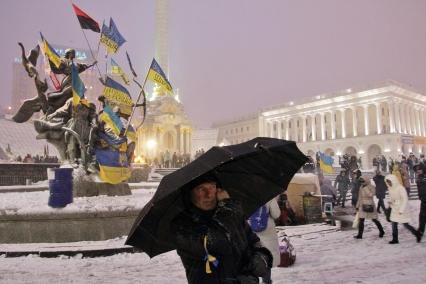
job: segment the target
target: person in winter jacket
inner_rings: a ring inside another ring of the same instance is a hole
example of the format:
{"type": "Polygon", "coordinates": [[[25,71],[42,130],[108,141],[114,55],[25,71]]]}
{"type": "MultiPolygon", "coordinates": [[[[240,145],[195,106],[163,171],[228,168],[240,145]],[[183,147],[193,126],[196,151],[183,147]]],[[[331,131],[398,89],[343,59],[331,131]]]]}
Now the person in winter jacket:
{"type": "Polygon", "coordinates": [[[352,206],[355,207],[357,203],[360,186],[360,182],[359,179],[361,176],[361,171],[357,169],[352,172],[351,192],[352,194],[352,206]]]}
{"type": "Polygon", "coordinates": [[[369,178],[361,176],[359,179],[361,185],[360,187],[359,194],[356,206],[356,210],[358,211],[359,217],[358,234],[354,238],[358,239],[362,239],[364,228],[364,223],[365,219],[372,219],[379,231],[379,237],[382,238],[385,233],[381,224],[378,220],[378,216],[374,202],[374,197],[376,189],[371,183],[369,178]],[[372,207],[371,213],[366,207],[368,206],[372,207]]]}
{"type": "MultiPolygon", "coordinates": [[[[277,233],[275,227],[275,222],[274,220],[280,217],[281,212],[276,199],[273,199],[265,205],[269,213],[267,226],[265,230],[260,232],[256,232],[257,236],[259,237],[262,244],[265,247],[272,253],[273,258],[273,262],[272,267],[277,267],[280,263],[280,256],[278,238],[277,233]]],[[[268,284],[272,283],[271,274],[271,268],[269,268],[266,276],[262,278],[263,284],[268,284]]]]}
{"type": "Polygon", "coordinates": [[[420,233],[416,230],[409,224],[410,218],[408,207],[408,197],[407,193],[405,189],[399,182],[396,176],[392,175],[388,175],[385,177],[385,181],[388,187],[390,200],[389,205],[391,209],[390,219],[392,223],[392,240],[388,243],[395,244],[399,243],[398,236],[398,223],[402,223],[406,229],[408,229],[412,234],[416,236],[418,242],[421,238],[420,233]]]}
{"type": "Polygon", "coordinates": [[[426,219],[426,165],[422,163],[416,166],[416,182],[418,190],[418,196],[421,202],[420,208],[419,219],[419,224],[418,231],[420,236],[419,240],[419,242],[424,234],[426,219]]]}
{"type": "Polygon", "coordinates": [[[385,178],[379,170],[378,170],[373,178],[374,182],[376,186],[376,196],[378,200],[377,208],[377,212],[380,213],[380,208],[382,208],[384,212],[386,208],[385,207],[384,200],[386,195],[387,187],[386,183],[385,182],[385,178]]]}
{"type": "Polygon", "coordinates": [[[221,188],[216,178],[212,176],[199,179],[183,191],[185,210],[178,215],[172,222],[172,230],[177,251],[184,266],[188,283],[193,284],[238,284],[253,284],[259,282],[259,277],[264,277],[272,264],[272,256],[268,249],[262,246],[259,238],[251,229],[246,220],[240,202],[230,198],[229,194],[221,188]]]}
{"type": "Polygon", "coordinates": [[[346,175],[346,171],[343,169],[337,177],[334,183],[334,187],[336,188],[336,184],[339,194],[339,196],[337,200],[337,205],[339,205],[341,200],[341,207],[343,208],[345,207],[346,195],[349,187],[350,181],[348,176],[346,175]]]}

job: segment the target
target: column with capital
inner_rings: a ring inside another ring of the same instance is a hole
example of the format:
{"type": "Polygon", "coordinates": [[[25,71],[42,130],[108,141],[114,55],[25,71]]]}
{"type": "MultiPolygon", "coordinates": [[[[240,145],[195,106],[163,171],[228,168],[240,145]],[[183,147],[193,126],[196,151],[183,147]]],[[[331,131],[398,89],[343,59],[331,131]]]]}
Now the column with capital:
{"type": "Polygon", "coordinates": [[[406,119],[404,105],[401,103],[400,102],[398,107],[399,109],[399,115],[401,119],[401,125],[402,133],[407,134],[408,132],[407,130],[406,119]]]}
{"type": "Polygon", "coordinates": [[[341,138],[346,138],[346,119],[345,115],[346,109],[342,109],[341,112],[341,138]]]}
{"type": "Polygon", "coordinates": [[[316,116],[314,113],[311,118],[311,125],[312,137],[312,141],[316,141],[316,116]]]}
{"type": "Polygon", "coordinates": [[[410,114],[412,127],[412,131],[413,135],[417,135],[418,133],[418,129],[416,119],[416,110],[414,106],[410,106],[410,114]]]}
{"type": "Polygon", "coordinates": [[[405,111],[407,126],[407,130],[409,134],[413,134],[412,125],[411,119],[410,108],[407,103],[405,106],[405,111]]]}
{"type": "Polygon", "coordinates": [[[396,119],[397,121],[397,116],[395,113],[393,103],[391,100],[388,104],[389,116],[389,129],[390,133],[396,133],[397,124],[396,119]]]}
{"type": "Polygon", "coordinates": [[[353,120],[352,118],[353,128],[353,137],[359,136],[358,135],[357,129],[358,125],[356,110],[356,107],[352,107],[351,110],[352,108],[352,116],[353,120]]]}
{"type": "Polygon", "coordinates": [[[364,135],[369,135],[369,121],[368,117],[369,119],[368,112],[368,105],[363,105],[364,115],[364,135]]]}
{"type": "Polygon", "coordinates": [[[331,139],[335,139],[336,137],[336,124],[335,117],[335,113],[333,110],[329,113],[331,113],[330,118],[331,116],[331,139]]]}

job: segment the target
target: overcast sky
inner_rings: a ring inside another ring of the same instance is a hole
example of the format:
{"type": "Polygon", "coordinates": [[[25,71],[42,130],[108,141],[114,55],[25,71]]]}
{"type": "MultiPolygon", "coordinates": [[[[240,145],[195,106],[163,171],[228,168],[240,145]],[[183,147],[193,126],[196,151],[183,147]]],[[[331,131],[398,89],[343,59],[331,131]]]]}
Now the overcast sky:
{"type": "MultiPolygon", "coordinates": [[[[409,85],[421,92],[426,92],[426,1],[420,0],[293,0],[170,0],[169,41],[170,81],[175,88],[179,88],[186,112],[197,127],[208,127],[215,121],[234,118],[257,111],[261,108],[323,93],[332,92],[352,87],[360,87],[390,79],[409,85]]],[[[16,42],[21,41],[29,48],[37,43],[39,30],[52,43],[86,48],[86,44],[69,0],[1,0],[0,5],[0,25],[2,40],[0,61],[2,68],[0,79],[2,90],[0,97],[0,105],[10,105],[13,59],[21,53],[16,42]]],[[[79,7],[100,22],[111,16],[127,41],[116,58],[127,68],[122,55],[126,49],[131,55],[138,73],[145,75],[155,51],[154,0],[74,0],[79,7]]],[[[97,35],[88,31],[89,41],[92,46],[97,46],[97,35]]]]}

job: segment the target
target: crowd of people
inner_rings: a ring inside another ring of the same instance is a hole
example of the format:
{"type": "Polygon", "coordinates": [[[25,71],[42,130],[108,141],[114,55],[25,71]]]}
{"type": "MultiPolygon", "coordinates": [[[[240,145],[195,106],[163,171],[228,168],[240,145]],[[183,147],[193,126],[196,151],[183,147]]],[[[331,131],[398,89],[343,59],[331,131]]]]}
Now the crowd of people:
{"type": "Polygon", "coordinates": [[[19,155],[14,158],[15,163],[16,162],[31,163],[59,163],[59,160],[57,156],[43,156],[36,154],[38,155],[33,156],[30,154],[28,154],[23,158],[19,155]]]}
{"type": "Polygon", "coordinates": [[[147,159],[147,163],[157,168],[178,168],[182,167],[186,165],[191,162],[190,155],[191,154],[182,154],[175,152],[174,151],[172,155],[169,150],[164,151],[166,152],[160,152],[158,156],[153,159],[154,160],[147,159]]]}
{"type": "MultiPolygon", "coordinates": [[[[400,161],[390,159],[389,165],[384,156],[380,156],[374,159],[375,172],[373,178],[374,184],[367,175],[363,175],[360,169],[356,157],[345,158],[341,160],[341,170],[331,187],[331,181],[325,177],[319,167],[314,168],[318,175],[322,195],[329,196],[325,201],[331,203],[335,206],[345,207],[347,192],[351,191],[351,204],[356,213],[355,221],[357,224],[358,234],[354,237],[358,239],[362,239],[364,231],[364,223],[366,219],[371,220],[377,226],[379,233],[379,237],[383,237],[385,233],[382,225],[378,219],[378,214],[386,214],[387,220],[392,223],[392,240],[388,243],[393,244],[399,243],[398,234],[398,224],[400,223],[416,237],[417,242],[420,242],[423,236],[426,222],[426,164],[423,154],[418,158],[411,154],[408,158],[402,156],[400,161]],[[411,182],[416,182],[418,190],[418,196],[421,202],[420,209],[418,230],[409,224],[410,218],[410,213],[408,209],[408,197],[410,193],[411,182]],[[388,207],[385,203],[386,193],[389,192],[388,207]],[[377,200],[377,206],[374,201],[374,196],[377,200]],[[389,173],[385,173],[388,168],[389,173]]],[[[312,173],[312,160],[303,168],[312,173]]]]}

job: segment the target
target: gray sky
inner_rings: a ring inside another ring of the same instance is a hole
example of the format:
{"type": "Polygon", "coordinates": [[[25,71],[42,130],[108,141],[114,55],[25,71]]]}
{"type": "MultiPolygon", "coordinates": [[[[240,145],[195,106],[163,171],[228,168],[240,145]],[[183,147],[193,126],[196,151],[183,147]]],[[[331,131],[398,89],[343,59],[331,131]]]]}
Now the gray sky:
{"type": "MultiPolygon", "coordinates": [[[[292,0],[203,0],[170,0],[170,36],[169,41],[170,81],[174,87],[178,88],[187,113],[195,125],[206,127],[215,121],[234,118],[257,111],[261,108],[323,93],[354,87],[359,87],[389,79],[397,80],[422,92],[426,91],[426,0],[292,0]]],[[[1,0],[0,5],[0,14],[2,42],[0,62],[2,67],[0,81],[3,87],[0,97],[0,105],[10,104],[13,57],[19,56],[20,52],[17,42],[22,41],[28,48],[37,43],[39,30],[51,43],[87,47],[69,1],[63,0],[1,0]]],[[[154,0],[74,0],[79,7],[100,22],[112,16],[120,31],[127,40],[117,58],[119,62],[127,68],[123,56],[125,49],[131,54],[136,71],[144,78],[154,53],[154,0]]],[[[96,33],[87,32],[92,47],[97,45],[96,33]]]]}

